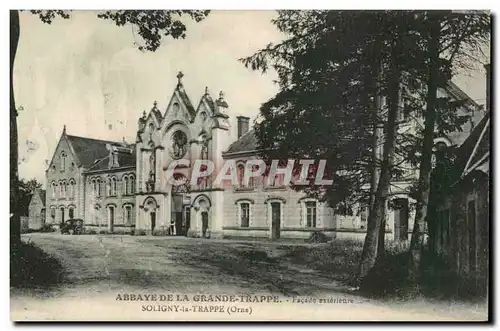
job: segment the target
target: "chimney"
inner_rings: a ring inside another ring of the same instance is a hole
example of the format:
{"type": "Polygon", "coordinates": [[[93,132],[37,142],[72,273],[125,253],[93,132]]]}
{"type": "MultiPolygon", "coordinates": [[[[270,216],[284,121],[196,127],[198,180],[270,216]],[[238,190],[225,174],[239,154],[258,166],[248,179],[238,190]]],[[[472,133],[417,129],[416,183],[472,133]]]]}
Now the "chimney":
{"type": "Polygon", "coordinates": [[[490,111],[491,103],[491,97],[490,93],[491,83],[491,64],[487,64],[484,66],[486,70],[486,111],[490,111]]]}
{"type": "Polygon", "coordinates": [[[239,139],[242,135],[246,134],[249,130],[249,122],[250,118],[248,117],[242,116],[238,116],[237,119],[237,126],[238,134],[237,138],[239,139]]]}

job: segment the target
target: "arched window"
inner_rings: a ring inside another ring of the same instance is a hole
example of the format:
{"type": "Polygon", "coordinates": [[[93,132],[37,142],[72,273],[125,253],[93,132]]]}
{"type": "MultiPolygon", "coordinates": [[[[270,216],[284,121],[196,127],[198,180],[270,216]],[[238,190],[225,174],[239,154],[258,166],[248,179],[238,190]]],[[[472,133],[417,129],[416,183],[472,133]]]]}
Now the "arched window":
{"type": "Polygon", "coordinates": [[[125,225],[126,225],[130,226],[134,224],[133,219],[133,206],[130,204],[125,204],[123,207],[123,217],[125,225]]]}
{"type": "Polygon", "coordinates": [[[135,194],[135,176],[131,175],[130,174],[129,178],[130,194],[135,194]]]}
{"type": "Polygon", "coordinates": [[[55,198],[57,197],[57,184],[54,182],[53,181],[51,185],[52,189],[52,197],[55,198]]]}
{"type": "Polygon", "coordinates": [[[97,188],[96,195],[98,197],[100,197],[102,193],[102,182],[100,178],[97,178],[96,181],[96,190],[97,188]]]}
{"type": "Polygon", "coordinates": [[[66,182],[64,181],[60,181],[59,184],[60,197],[63,198],[67,197],[66,196],[66,182]]]}
{"type": "Polygon", "coordinates": [[[61,171],[65,171],[66,167],[66,162],[67,156],[65,152],[62,152],[60,156],[61,171]]]}
{"type": "Polygon", "coordinates": [[[110,180],[111,188],[110,187],[111,192],[111,196],[116,196],[117,194],[117,179],[116,177],[112,177],[110,180]]]}
{"type": "Polygon", "coordinates": [[[69,184],[69,197],[74,197],[75,193],[75,181],[74,179],[70,179],[69,184]]]}
{"type": "Polygon", "coordinates": [[[129,193],[129,177],[126,175],[125,174],[122,178],[123,185],[122,186],[123,195],[128,195],[129,193]]]}
{"type": "Polygon", "coordinates": [[[69,218],[72,219],[74,218],[74,206],[70,206],[69,209],[69,218]]]}
{"type": "Polygon", "coordinates": [[[239,164],[238,166],[237,164],[237,174],[239,186],[243,186],[244,182],[243,184],[244,176],[244,172],[245,168],[243,164],[239,164]]]}

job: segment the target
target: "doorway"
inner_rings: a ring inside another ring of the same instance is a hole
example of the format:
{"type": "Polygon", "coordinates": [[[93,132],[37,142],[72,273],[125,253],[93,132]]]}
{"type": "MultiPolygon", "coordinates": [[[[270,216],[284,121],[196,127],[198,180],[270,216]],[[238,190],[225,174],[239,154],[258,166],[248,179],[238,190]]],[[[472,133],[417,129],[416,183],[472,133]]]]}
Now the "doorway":
{"type": "Polygon", "coordinates": [[[408,240],[408,228],[409,208],[409,204],[408,199],[400,198],[396,198],[398,199],[394,199],[394,240],[404,241],[408,240]]]}
{"type": "Polygon", "coordinates": [[[202,237],[204,238],[206,237],[206,233],[208,229],[208,212],[205,211],[201,213],[202,221],[202,237]]]}
{"type": "Polygon", "coordinates": [[[184,235],[187,236],[190,228],[191,214],[191,210],[189,206],[187,206],[185,207],[184,216],[184,235]]]}
{"type": "Polygon", "coordinates": [[[271,202],[271,238],[272,240],[279,239],[280,237],[280,233],[281,213],[281,203],[277,202],[273,202],[272,204],[271,202]]]}
{"type": "Polygon", "coordinates": [[[153,233],[155,228],[156,222],[156,213],[157,212],[154,211],[150,212],[150,218],[151,230],[152,235],[153,233]]]}
{"type": "Polygon", "coordinates": [[[108,207],[109,213],[109,221],[108,230],[111,234],[114,230],[114,224],[115,212],[115,208],[114,206],[110,206],[108,207]]]}
{"type": "Polygon", "coordinates": [[[65,222],[65,218],[64,207],[62,207],[60,208],[61,216],[61,223],[64,223],[65,222]]]}

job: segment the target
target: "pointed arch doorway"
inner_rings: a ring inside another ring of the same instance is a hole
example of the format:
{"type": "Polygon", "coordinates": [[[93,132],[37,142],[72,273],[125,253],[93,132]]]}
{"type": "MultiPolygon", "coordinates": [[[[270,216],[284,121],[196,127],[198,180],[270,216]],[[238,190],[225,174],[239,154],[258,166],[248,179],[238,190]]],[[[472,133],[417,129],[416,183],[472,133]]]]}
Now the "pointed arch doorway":
{"type": "Polygon", "coordinates": [[[148,197],[144,202],[144,212],[146,213],[146,217],[148,224],[147,229],[148,233],[149,231],[152,235],[156,227],[157,221],[157,217],[158,205],[156,201],[153,197],[148,197]]]}

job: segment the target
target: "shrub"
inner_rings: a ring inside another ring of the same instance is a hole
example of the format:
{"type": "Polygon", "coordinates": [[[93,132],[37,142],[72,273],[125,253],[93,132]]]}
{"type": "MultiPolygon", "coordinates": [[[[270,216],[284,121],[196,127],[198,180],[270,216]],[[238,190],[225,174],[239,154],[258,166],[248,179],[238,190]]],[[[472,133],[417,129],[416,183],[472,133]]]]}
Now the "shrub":
{"type": "Polygon", "coordinates": [[[134,234],[135,236],[135,231],[133,228],[129,233],[129,235],[133,236],[134,234]]]}
{"type": "Polygon", "coordinates": [[[98,233],[93,229],[91,229],[84,232],[87,234],[94,235],[98,233]]]}
{"type": "Polygon", "coordinates": [[[141,236],[145,236],[146,234],[145,230],[135,230],[134,233],[135,231],[135,235],[141,236]]]}
{"type": "Polygon", "coordinates": [[[307,240],[306,238],[306,242],[309,243],[327,243],[329,240],[330,242],[330,238],[325,235],[324,233],[320,232],[313,232],[307,240]]]}
{"type": "Polygon", "coordinates": [[[99,234],[108,234],[110,233],[106,230],[103,230],[99,231],[99,234]]]}
{"type": "Polygon", "coordinates": [[[55,232],[55,230],[52,225],[48,224],[44,224],[40,229],[39,232],[45,233],[54,232],[55,232]]]}

